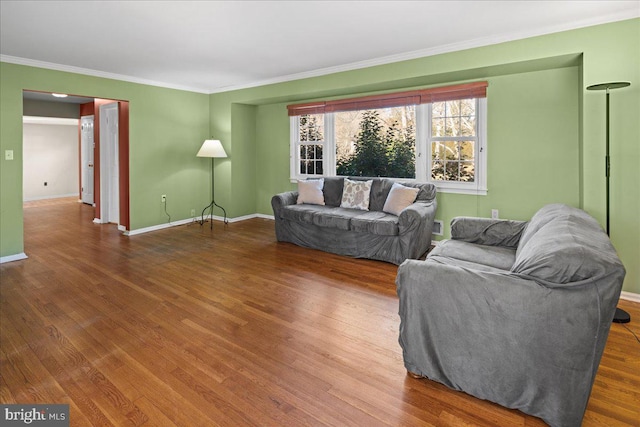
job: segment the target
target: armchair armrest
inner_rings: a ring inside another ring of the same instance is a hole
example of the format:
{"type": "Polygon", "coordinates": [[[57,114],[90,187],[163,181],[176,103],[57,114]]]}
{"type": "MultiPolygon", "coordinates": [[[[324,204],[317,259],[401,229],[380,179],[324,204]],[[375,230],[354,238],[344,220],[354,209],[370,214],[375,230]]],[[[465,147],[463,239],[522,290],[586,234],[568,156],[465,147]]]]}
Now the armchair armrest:
{"type": "Polygon", "coordinates": [[[451,238],[455,240],[460,240],[468,242],[490,246],[501,246],[517,248],[521,235],[527,224],[526,221],[503,220],[486,218],[466,217],[454,217],[451,222],[451,238]]]}
{"type": "Polygon", "coordinates": [[[606,336],[598,329],[602,322],[597,292],[592,288],[554,290],[508,273],[476,270],[467,267],[446,264],[435,260],[420,261],[408,260],[399,266],[396,282],[399,299],[400,339],[406,370],[484,399],[540,417],[552,425],[580,425],[606,336]]]}

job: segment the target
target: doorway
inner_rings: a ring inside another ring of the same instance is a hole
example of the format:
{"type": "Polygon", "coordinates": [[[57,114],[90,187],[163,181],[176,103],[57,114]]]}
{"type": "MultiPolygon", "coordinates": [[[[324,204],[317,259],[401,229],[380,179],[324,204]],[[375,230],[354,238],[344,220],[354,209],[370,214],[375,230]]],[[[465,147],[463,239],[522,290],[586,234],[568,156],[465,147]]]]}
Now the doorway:
{"type": "Polygon", "coordinates": [[[23,90],[23,115],[58,117],[61,112],[67,111],[68,117],[80,118],[82,123],[77,126],[79,152],[75,164],[68,165],[69,169],[76,168],[80,175],[77,179],[76,200],[93,207],[94,223],[115,223],[120,231],[128,234],[130,227],[129,180],[129,101],[96,98],[70,94],[67,98],[54,98],[50,92],[23,90]],[[107,148],[106,158],[109,165],[102,170],[101,165],[101,140],[100,119],[102,106],[111,106],[104,110],[104,115],[109,117],[105,121],[107,148]],[[102,198],[106,201],[107,210],[103,210],[102,198]],[[88,122],[89,116],[93,116],[93,125],[88,122]],[[84,147],[82,137],[86,131],[84,147]],[[74,108],[75,113],[69,112],[74,108]],[[105,179],[101,179],[104,172],[105,179]]]}
{"type": "Polygon", "coordinates": [[[119,118],[118,120],[119,112],[117,101],[112,103],[106,104],[100,106],[100,160],[101,167],[100,178],[100,184],[101,204],[100,215],[101,223],[114,223],[120,225],[119,186],[119,118]]]}
{"type": "Polygon", "coordinates": [[[94,189],[94,131],[94,115],[89,116],[82,116],[80,125],[81,131],[81,201],[86,204],[93,205],[94,201],[93,193],[94,189]]]}

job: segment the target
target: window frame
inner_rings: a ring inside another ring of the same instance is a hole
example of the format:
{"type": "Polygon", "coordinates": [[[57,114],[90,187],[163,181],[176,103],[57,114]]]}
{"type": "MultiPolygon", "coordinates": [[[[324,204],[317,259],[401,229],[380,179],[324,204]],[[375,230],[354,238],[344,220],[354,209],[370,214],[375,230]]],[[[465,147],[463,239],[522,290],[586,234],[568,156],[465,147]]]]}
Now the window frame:
{"type": "MultiPolygon", "coordinates": [[[[484,195],[488,193],[486,168],[487,160],[487,139],[486,135],[487,103],[487,98],[476,98],[476,136],[471,138],[467,137],[454,137],[448,138],[432,136],[432,112],[431,103],[427,104],[422,104],[418,107],[423,109],[420,115],[425,123],[417,124],[416,134],[419,127],[425,134],[420,136],[421,146],[421,151],[426,157],[426,161],[420,161],[421,165],[425,170],[421,172],[427,182],[433,183],[441,192],[450,193],[484,195]],[[475,178],[473,182],[463,182],[434,180],[431,178],[432,162],[432,153],[431,149],[433,141],[454,140],[469,140],[472,139],[475,141],[474,152],[474,166],[475,178]]],[[[418,164],[416,164],[416,179],[418,179],[418,164]]],[[[422,158],[416,151],[416,159],[422,158]]],[[[415,139],[418,141],[418,134],[415,139]]]]}
{"type": "Polygon", "coordinates": [[[290,119],[290,182],[312,178],[336,176],[336,152],[334,112],[341,111],[387,108],[383,106],[374,106],[371,102],[396,102],[395,106],[416,104],[416,117],[415,178],[393,178],[399,181],[416,181],[433,183],[439,192],[476,195],[486,195],[488,191],[487,184],[487,101],[486,92],[487,82],[476,82],[467,84],[399,93],[341,100],[292,105],[288,106],[290,119]],[[431,176],[432,160],[431,146],[433,141],[443,139],[432,135],[432,102],[476,98],[476,132],[474,148],[474,182],[432,180],[431,176]],[[299,120],[301,116],[310,114],[324,115],[324,141],[318,143],[323,145],[323,174],[301,174],[299,169],[300,161],[299,154],[301,145],[306,145],[299,139],[300,133],[299,120]],[[344,105],[368,108],[354,108],[348,107],[344,109],[344,105]],[[403,105],[397,100],[405,96],[403,105]],[[453,94],[450,99],[447,94],[453,94]]]}
{"type": "Polygon", "coordinates": [[[334,124],[333,115],[329,115],[324,113],[309,113],[311,114],[324,115],[324,140],[310,142],[300,140],[300,116],[290,116],[290,178],[291,182],[302,180],[309,178],[317,178],[325,176],[335,176],[336,169],[335,164],[335,159],[334,124]],[[322,145],[323,161],[323,174],[304,174],[300,173],[300,164],[301,160],[299,156],[301,145],[322,145]],[[333,163],[330,159],[333,158],[333,163]]]}

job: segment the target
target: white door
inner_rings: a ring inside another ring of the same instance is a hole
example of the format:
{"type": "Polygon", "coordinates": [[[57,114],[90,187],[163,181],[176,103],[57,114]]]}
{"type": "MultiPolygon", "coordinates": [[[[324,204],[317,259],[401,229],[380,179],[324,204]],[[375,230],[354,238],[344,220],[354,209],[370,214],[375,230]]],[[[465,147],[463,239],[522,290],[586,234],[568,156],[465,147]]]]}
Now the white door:
{"type": "Polygon", "coordinates": [[[118,151],[118,102],[112,103],[100,106],[100,167],[101,171],[100,176],[100,187],[101,195],[100,199],[101,207],[101,223],[114,223],[119,224],[119,174],[118,151]]]}
{"type": "Polygon", "coordinates": [[[89,116],[82,116],[81,119],[81,199],[83,203],[93,205],[94,201],[93,191],[94,183],[94,115],[89,116]]]}

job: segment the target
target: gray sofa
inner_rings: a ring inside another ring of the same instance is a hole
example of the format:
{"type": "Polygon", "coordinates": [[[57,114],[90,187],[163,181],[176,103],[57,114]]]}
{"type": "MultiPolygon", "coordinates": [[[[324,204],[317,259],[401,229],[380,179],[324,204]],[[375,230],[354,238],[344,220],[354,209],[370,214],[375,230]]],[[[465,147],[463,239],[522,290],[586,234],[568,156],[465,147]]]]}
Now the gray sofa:
{"type": "Polygon", "coordinates": [[[621,291],[625,271],[608,237],[597,222],[582,210],[555,203],[541,208],[528,222],[456,217],[451,224],[451,239],[441,242],[424,261],[407,260],[399,267],[396,281],[399,300],[400,327],[399,342],[402,348],[405,367],[412,376],[426,377],[452,388],[540,418],[552,426],[580,426],[621,291]]]}
{"type": "Polygon", "coordinates": [[[405,186],[419,188],[416,200],[398,216],[383,212],[383,207],[392,186],[395,180],[386,178],[373,178],[347,177],[352,180],[373,180],[370,194],[369,211],[360,210],[340,207],[344,177],[325,177],[323,190],[325,205],[297,204],[297,191],[292,191],[274,195],[271,201],[275,219],[276,240],[347,256],[386,261],[397,265],[409,258],[417,258],[425,254],[431,244],[433,224],[436,208],[436,188],[431,184],[424,183],[402,182],[405,186]]]}

